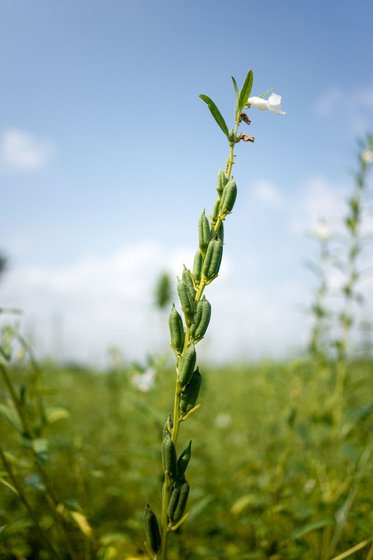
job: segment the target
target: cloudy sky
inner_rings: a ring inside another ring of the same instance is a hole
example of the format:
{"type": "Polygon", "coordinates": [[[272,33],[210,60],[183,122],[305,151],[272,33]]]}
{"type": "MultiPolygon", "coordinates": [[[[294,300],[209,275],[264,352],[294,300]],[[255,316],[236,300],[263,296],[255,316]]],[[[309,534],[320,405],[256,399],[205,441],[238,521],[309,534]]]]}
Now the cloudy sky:
{"type": "Polygon", "coordinates": [[[309,326],[304,310],[311,300],[314,281],[303,261],[315,254],[316,244],[307,235],[323,217],[336,227],[346,211],[345,200],[353,187],[351,172],[356,165],[357,139],[373,129],[372,10],[371,0],[303,3],[298,0],[257,2],[247,1],[89,0],[5,0],[0,3],[0,188],[2,204],[0,250],[8,256],[9,268],[0,285],[0,305],[22,309],[22,331],[32,333],[39,356],[48,353],[61,358],[104,362],[108,346],[116,345],[127,359],[138,359],[167,345],[167,321],[156,313],[153,304],[154,282],[164,269],[176,279],[184,263],[190,267],[197,242],[197,221],[203,207],[209,213],[215,199],[216,173],[228,157],[224,137],[197,94],[204,93],[214,98],[230,125],[234,103],[231,74],[241,83],[250,67],[254,71],[254,96],[272,87],[282,96],[286,117],[252,109],[249,133],[256,137],[255,143],[238,145],[234,172],[239,190],[236,209],[227,221],[224,262],[219,279],[207,289],[214,313],[207,338],[201,345],[206,356],[217,359],[256,359],[261,356],[287,356],[305,345],[309,326]]]}

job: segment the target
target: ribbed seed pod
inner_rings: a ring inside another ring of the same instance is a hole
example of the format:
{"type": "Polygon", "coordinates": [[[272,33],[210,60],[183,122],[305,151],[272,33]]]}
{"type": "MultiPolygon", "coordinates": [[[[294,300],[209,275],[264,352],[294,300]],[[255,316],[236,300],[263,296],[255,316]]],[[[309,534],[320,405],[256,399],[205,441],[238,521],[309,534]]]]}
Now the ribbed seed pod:
{"type": "Polygon", "coordinates": [[[211,305],[205,297],[198,302],[192,325],[191,325],[190,329],[191,335],[195,343],[202,339],[205,334],[209,324],[211,316],[211,305]]]}
{"type": "Polygon", "coordinates": [[[220,225],[217,236],[218,236],[218,240],[219,238],[223,244],[224,242],[224,224],[223,221],[220,225]]]}
{"type": "Polygon", "coordinates": [[[182,307],[185,317],[187,324],[190,325],[194,314],[195,304],[194,297],[192,298],[187,286],[183,280],[179,280],[177,288],[182,307]]]}
{"type": "Polygon", "coordinates": [[[205,211],[203,211],[199,219],[198,227],[199,241],[199,247],[203,256],[205,255],[208,245],[211,239],[211,234],[209,222],[205,215],[205,211]]]}
{"type": "Polygon", "coordinates": [[[173,422],[170,414],[169,414],[166,422],[164,423],[162,433],[162,441],[168,433],[169,436],[170,434],[170,430],[172,430],[173,426],[173,422]]]}
{"type": "Polygon", "coordinates": [[[194,286],[193,279],[191,272],[184,266],[182,277],[182,280],[185,284],[188,290],[191,299],[194,302],[196,291],[194,286]]]}
{"type": "Polygon", "coordinates": [[[171,346],[178,353],[182,352],[184,341],[185,336],[183,324],[182,319],[180,315],[177,311],[174,304],[170,313],[169,322],[169,326],[171,342],[171,346]]]}
{"type": "Polygon", "coordinates": [[[189,383],[183,390],[181,394],[180,401],[180,411],[183,416],[193,409],[196,404],[198,397],[202,381],[202,377],[197,367],[193,373],[192,377],[189,383]]]}
{"type": "Polygon", "coordinates": [[[219,239],[212,239],[209,244],[209,245],[203,265],[203,273],[207,280],[210,281],[214,279],[218,274],[222,258],[223,250],[223,242],[219,239]]]}
{"type": "Polygon", "coordinates": [[[196,362],[196,353],[195,348],[192,343],[185,351],[182,356],[180,362],[178,373],[178,379],[182,386],[184,386],[188,384],[192,378],[196,362]]]}
{"type": "Polygon", "coordinates": [[[188,446],[181,454],[178,459],[178,476],[180,480],[184,475],[190,460],[191,456],[191,445],[192,443],[191,440],[188,446]]]}
{"type": "Polygon", "coordinates": [[[219,195],[220,198],[227,182],[227,179],[224,172],[221,170],[219,170],[218,175],[218,184],[217,191],[219,195]]]}
{"type": "Polygon", "coordinates": [[[148,504],[145,509],[144,522],[146,539],[148,546],[152,552],[156,553],[159,551],[161,543],[161,539],[158,522],[156,516],[148,504]]]}
{"type": "Polygon", "coordinates": [[[176,522],[180,520],[184,513],[186,506],[189,493],[189,484],[184,478],[184,482],[176,483],[172,491],[168,509],[167,513],[169,518],[172,522],[176,522]]]}
{"type": "Polygon", "coordinates": [[[231,178],[226,185],[223,192],[221,199],[221,210],[222,214],[226,215],[232,211],[236,199],[237,193],[237,187],[235,181],[231,178]]]}
{"type": "Polygon", "coordinates": [[[175,446],[173,442],[169,433],[165,433],[162,443],[162,462],[164,471],[167,472],[171,479],[177,479],[177,459],[175,446]]]}
{"type": "Polygon", "coordinates": [[[218,217],[220,210],[220,200],[217,200],[214,205],[211,217],[211,225],[213,225],[216,221],[218,217]]]}
{"type": "Polygon", "coordinates": [[[194,258],[193,271],[193,276],[196,282],[199,283],[201,279],[203,260],[202,255],[200,250],[198,249],[196,253],[194,258]]]}

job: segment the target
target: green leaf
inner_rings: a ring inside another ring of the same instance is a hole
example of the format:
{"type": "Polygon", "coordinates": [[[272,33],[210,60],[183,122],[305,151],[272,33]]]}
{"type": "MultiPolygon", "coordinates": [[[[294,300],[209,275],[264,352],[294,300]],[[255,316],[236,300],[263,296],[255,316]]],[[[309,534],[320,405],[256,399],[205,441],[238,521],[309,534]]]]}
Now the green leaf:
{"type": "Polygon", "coordinates": [[[242,88],[240,92],[239,97],[237,111],[236,117],[239,113],[241,113],[245,106],[247,102],[251,92],[253,83],[253,74],[251,70],[248,73],[242,88]]]}
{"type": "Polygon", "coordinates": [[[258,97],[263,98],[264,98],[268,95],[272,93],[274,90],[274,88],[271,88],[269,89],[263,93],[259,95],[258,96],[258,97]]]}
{"type": "Polygon", "coordinates": [[[222,116],[219,110],[213,101],[207,96],[203,94],[200,94],[199,97],[207,104],[212,115],[219,126],[228,139],[229,139],[229,133],[228,128],[223,117],[222,116]]]}
{"type": "Polygon", "coordinates": [[[15,487],[4,479],[5,478],[0,477],[0,483],[7,487],[9,489],[14,493],[17,495],[18,495],[18,492],[15,487]]]}
{"type": "Polygon", "coordinates": [[[237,83],[234,77],[232,75],[231,77],[233,84],[235,92],[237,99],[239,96],[239,91],[237,83]]]}

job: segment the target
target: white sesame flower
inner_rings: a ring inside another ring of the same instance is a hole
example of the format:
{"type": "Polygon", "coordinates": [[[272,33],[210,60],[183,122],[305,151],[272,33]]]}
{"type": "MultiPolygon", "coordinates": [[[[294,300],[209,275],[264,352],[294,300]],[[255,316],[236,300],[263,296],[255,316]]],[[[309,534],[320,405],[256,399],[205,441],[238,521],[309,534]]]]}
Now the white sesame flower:
{"type": "Polygon", "coordinates": [[[315,236],[321,241],[326,241],[330,239],[331,235],[330,229],[329,228],[327,224],[324,220],[320,220],[317,226],[314,231],[315,236]]]}
{"type": "Polygon", "coordinates": [[[147,392],[154,386],[156,373],[155,368],[149,367],[146,371],[140,374],[137,374],[132,377],[132,384],[138,389],[143,392],[147,392]]]}
{"type": "Polygon", "coordinates": [[[366,165],[371,165],[369,164],[373,163],[373,150],[372,150],[368,148],[362,152],[362,156],[361,156],[363,160],[366,165]]]}
{"type": "Polygon", "coordinates": [[[282,111],[281,103],[282,101],[282,97],[276,93],[272,93],[267,100],[263,98],[259,97],[250,97],[248,100],[248,105],[251,105],[260,110],[269,110],[277,114],[283,115],[287,114],[282,111]]]}

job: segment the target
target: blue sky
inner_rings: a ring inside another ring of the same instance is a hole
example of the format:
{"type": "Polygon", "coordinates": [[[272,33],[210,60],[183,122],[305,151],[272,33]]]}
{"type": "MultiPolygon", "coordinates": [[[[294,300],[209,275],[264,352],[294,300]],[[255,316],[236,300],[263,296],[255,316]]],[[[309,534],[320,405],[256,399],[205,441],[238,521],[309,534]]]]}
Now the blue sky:
{"type": "Polygon", "coordinates": [[[217,170],[224,165],[228,151],[223,137],[198,94],[205,93],[215,100],[229,123],[234,104],[231,74],[241,83],[250,67],[254,73],[253,95],[273,87],[283,98],[284,117],[252,110],[249,133],[256,137],[255,145],[238,145],[234,172],[239,190],[237,206],[226,227],[225,268],[210,292],[215,311],[210,340],[204,341],[206,354],[232,359],[239,354],[246,357],[277,353],[303,345],[308,328],[301,311],[310,297],[312,283],[301,261],[312,254],[314,247],[305,234],[322,215],[336,222],[344,210],[344,198],[353,186],[349,172],[355,165],[356,139],[373,128],[372,22],[373,8],[371,1],[288,2],[212,1],[195,2],[134,0],[89,1],[3,0],[0,9],[0,188],[3,205],[0,246],[9,257],[10,269],[0,288],[1,301],[24,309],[23,328],[33,331],[40,352],[58,352],[64,357],[101,359],[110,343],[118,345],[128,357],[143,355],[158,344],[157,321],[151,308],[151,290],[158,273],[167,268],[175,277],[185,260],[192,258],[196,241],[196,223],[202,208],[212,209],[217,170]],[[222,352],[221,331],[231,332],[222,352]],[[243,326],[240,333],[234,332],[237,322],[243,326]]]}

